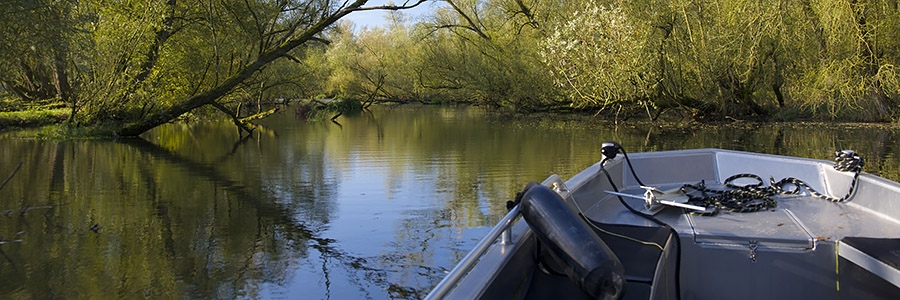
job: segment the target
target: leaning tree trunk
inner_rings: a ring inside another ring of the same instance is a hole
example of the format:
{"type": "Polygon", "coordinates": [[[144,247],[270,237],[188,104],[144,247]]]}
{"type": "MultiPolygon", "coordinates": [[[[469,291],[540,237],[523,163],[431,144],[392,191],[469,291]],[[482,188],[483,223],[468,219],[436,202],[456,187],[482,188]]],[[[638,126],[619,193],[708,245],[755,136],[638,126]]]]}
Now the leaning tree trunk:
{"type": "Polygon", "coordinates": [[[248,78],[254,73],[269,63],[281,57],[286,56],[289,51],[314,38],[314,36],[322,31],[342,17],[360,8],[368,0],[357,0],[349,6],[323,19],[296,37],[288,40],[275,48],[262,52],[256,60],[244,66],[236,73],[217,86],[184,100],[181,103],[147,115],[139,121],[125,124],[115,132],[120,136],[136,136],[146,131],[175,119],[185,113],[200,107],[211,104],[248,78]]]}

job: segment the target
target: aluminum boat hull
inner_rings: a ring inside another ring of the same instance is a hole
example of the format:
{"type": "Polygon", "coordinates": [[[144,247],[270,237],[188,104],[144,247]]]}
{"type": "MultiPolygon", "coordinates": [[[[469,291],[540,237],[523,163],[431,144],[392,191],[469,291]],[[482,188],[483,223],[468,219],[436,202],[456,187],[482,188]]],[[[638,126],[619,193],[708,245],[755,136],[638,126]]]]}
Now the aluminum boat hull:
{"type": "MultiPolygon", "coordinates": [[[[900,273],[894,260],[900,255],[900,184],[871,174],[860,174],[856,192],[850,200],[843,202],[825,201],[804,191],[797,195],[776,195],[776,208],[750,213],[721,212],[713,216],[692,215],[680,208],[668,207],[654,216],[672,228],[666,229],[626,209],[615,196],[604,192],[614,189],[600,167],[609,171],[613,183],[624,193],[639,194],[643,192],[620,155],[601,166],[598,162],[564,182],[559,176],[552,176],[542,183],[554,189],[573,208],[584,214],[625,266],[625,299],[895,299],[900,297],[900,273]]],[[[430,299],[587,299],[586,295],[567,278],[557,273],[559,262],[543,252],[534,234],[524,220],[518,220],[518,209],[514,208],[490,233],[429,295],[430,299]]],[[[636,173],[645,184],[665,190],[704,181],[708,187],[724,188],[723,181],[733,174],[752,173],[764,178],[798,177],[820,193],[839,197],[846,193],[853,180],[853,173],[836,171],[833,162],[717,149],[632,153],[629,157],[636,173]]],[[[645,204],[641,199],[624,199],[628,205],[638,209],[645,204]]]]}

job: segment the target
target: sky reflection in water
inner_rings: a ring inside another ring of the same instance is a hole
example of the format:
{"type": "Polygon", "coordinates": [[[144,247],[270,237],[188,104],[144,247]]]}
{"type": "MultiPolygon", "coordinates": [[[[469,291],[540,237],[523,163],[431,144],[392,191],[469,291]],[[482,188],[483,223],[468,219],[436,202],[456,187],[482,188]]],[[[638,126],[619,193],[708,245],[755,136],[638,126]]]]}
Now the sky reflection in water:
{"type": "Polygon", "coordinates": [[[422,298],[504,213],[506,202],[529,181],[541,181],[554,172],[567,178],[600,159],[599,143],[616,139],[631,152],[710,147],[829,159],[835,149],[854,149],[868,160],[866,170],[897,181],[900,176],[897,152],[900,147],[897,128],[881,126],[802,124],[734,125],[698,128],[660,127],[649,124],[629,124],[617,126],[578,117],[527,116],[493,113],[476,107],[376,106],[371,111],[339,118],[342,127],[326,122],[307,122],[290,108],[262,122],[263,126],[252,139],[241,139],[229,122],[166,125],[136,140],[51,142],[0,137],[0,179],[4,179],[21,160],[24,166],[0,193],[0,211],[56,204],[60,206],[0,216],[0,238],[9,241],[0,246],[0,298],[335,298],[422,298]]]}

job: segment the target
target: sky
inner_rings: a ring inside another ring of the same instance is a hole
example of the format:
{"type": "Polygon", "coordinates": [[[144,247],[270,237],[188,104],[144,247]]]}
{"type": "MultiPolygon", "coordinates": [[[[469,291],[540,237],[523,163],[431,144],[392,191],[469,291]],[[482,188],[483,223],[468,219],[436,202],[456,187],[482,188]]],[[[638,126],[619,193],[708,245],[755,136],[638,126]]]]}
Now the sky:
{"type": "MultiPolygon", "coordinates": [[[[349,20],[356,24],[356,30],[360,30],[364,27],[372,28],[376,26],[381,26],[383,27],[387,25],[386,17],[389,13],[388,11],[380,10],[373,10],[371,11],[360,11],[351,13],[343,18],[343,20],[349,20]]],[[[444,4],[433,0],[430,0],[412,9],[403,10],[401,11],[414,20],[427,14],[444,4]]],[[[370,0],[364,7],[381,6],[391,1],[387,0],[370,0]]],[[[395,0],[392,2],[396,5],[402,4],[404,0],[395,0]]],[[[416,0],[408,0],[412,3],[416,0]]]]}

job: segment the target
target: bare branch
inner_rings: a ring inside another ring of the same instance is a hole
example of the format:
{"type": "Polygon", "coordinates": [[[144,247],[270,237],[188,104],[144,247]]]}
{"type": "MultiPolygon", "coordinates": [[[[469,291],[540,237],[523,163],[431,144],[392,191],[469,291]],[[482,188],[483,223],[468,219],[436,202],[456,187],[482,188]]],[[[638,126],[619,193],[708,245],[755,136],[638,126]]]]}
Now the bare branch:
{"type": "Polygon", "coordinates": [[[322,38],[314,37],[309,40],[319,42],[326,45],[330,45],[331,43],[331,41],[322,38]]]}
{"type": "Polygon", "coordinates": [[[276,107],[272,109],[264,112],[263,112],[247,117],[240,119],[241,122],[244,123],[260,119],[262,119],[279,111],[281,107],[276,107]]]}
{"type": "MultiPolygon", "coordinates": [[[[473,31],[478,34],[481,38],[488,40],[492,40],[483,32],[482,32],[472,19],[458,6],[451,0],[444,0],[449,4],[450,4],[454,11],[455,11],[469,24],[468,26],[460,25],[455,25],[455,27],[460,27],[468,29],[473,31]]],[[[449,24],[444,26],[450,26],[449,24]]]]}
{"type": "Polygon", "coordinates": [[[21,216],[24,216],[26,212],[33,210],[44,209],[50,210],[56,207],[66,205],[65,203],[61,204],[41,206],[28,207],[16,209],[4,210],[0,211],[0,215],[9,216],[13,214],[13,213],[17,213],[21,216]]]}
{"type": "Polygon", "coordinates": [[[233,112],[224,106],[214,101],[211,105],[227,115],[232,118],[233,123],[240,129],[245,131],[249,134],[252,134],[252,129],[247,126],[240,120],[235,112],[233,112]]]}
{"type": "MultiPolygon", "coordinates": [[[[418,0],[414,5],[386,6],[363,8],[368,0],[356,0],[352,2],[346,0],[339,10],[331,12],[323,11],[322,19],[309,26],[300,34],[271,49],[263,51],[254,59],[248,58],[249,63],[241,66],[229,77],[215,87],[185,99],[178,104],[156,113],[140,121],[126,124],[115,133],[122,136],[134,136],[168,121],[196,108],[206,105],[213,105],[220,109],[224,108],[215,101],[226,94],[241,83],[273,61],[284,56],[289,51],[309,41],[341,18],[354,11],[380,9],[392,10],[413,8],[426,0],[418,0]]],[[[238,122],[234,114],[229,113],[238,122]]]]}
{"type": "Polygon", "coordinates": [[[299,64],[302,64],[302,61],[293,56],[289,54],[285,53],[284,55],[283,53],[283,57],[287,58],[292,61],[299,64]]]}
{"type": "Polygon", "coordinates": [[[0,183],[0,189],[1,189],[8,183],[21,167],[24,164],[22,163],[24,162],[20,161],[16,168],[13,171],[8,177],[1,185],[0,183]]]}
{"type": "Polygon", "coordinates": [[[413,4],[408,6],[409,0],[402,5],[389,5],[369,7],[363,7],[353,8],[349,11],[356,11],[379,10],[397,10],[410,9],[416,7],[421,4],[428,0],[418,0],[413,4]]]}

